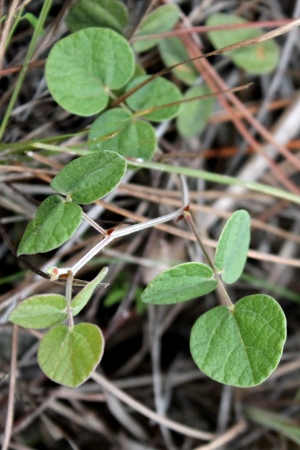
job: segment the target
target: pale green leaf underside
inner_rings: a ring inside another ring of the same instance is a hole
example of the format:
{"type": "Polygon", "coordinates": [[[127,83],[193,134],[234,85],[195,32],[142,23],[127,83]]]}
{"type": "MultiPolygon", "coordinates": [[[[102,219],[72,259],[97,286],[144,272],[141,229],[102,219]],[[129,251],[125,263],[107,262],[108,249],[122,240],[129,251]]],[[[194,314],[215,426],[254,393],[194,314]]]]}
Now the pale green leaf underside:
{"type": "MultiPolygon", "coordinates": [[[[269,72],[275,69],[279,60],[279,50],[278,46],[274,40],[269,40],[253,46],[245,47],[227,53],[228,55],[236,65],[253,74],[260,74],[269,72]]],[[[216,49],[218,49],[247,39],[256,37],[264,33],[263,29],[252,28],[254,29],[246,28],[242,29],[237,29],[208,32],[208,37],[216,49]]],[[[247,21],[238,16],[218,13],[210,16],[206,21],[206,25],[210,26],[214,26],[232,24],[246,23],[247,21]]]]}
{"type": "Polygon", "coordinates": [[[199,369],[211,378],[221,383],[239,387],[250,387],[262,383],[276,368],[281,357],[284,343],[286,338],[286,319],[280,306],[272,297],[265,295],[251,295],[243,298],[237,302],[232,310],[224,306],[217,307],[207,312],[197,320],[192,329],[190,341],[190,348],[192,356],[199,369]]]}
{"type": "Polygon", "coordinates": [[[81,221],[82,215],[82,209],[77,205],[70,202],[65,202],[59,195],[52,195],[42,202],[39,207],[33,220],[28,225],[18,248],[18,255],[25,254],[31,254],[47,252],[58,247],[68,240],[74,233],[77,229],[81,221]]]}
{"type": "Polygon", "coordinates": [[[192,299],[206,294],[216,289],[217,285],[217,281],[213,276],[213,272],[207,265],[200,263],[185,263],[174,267],[160,274],[152,280],[142,294],[141,298],[144,303],[157,304],[174,304],[192,299]]]}
{"type": "MultiPolygon", "coordinates": [[[[191,58],[180,38],[176,37],[166,38],[161,40],[159,44],[159,49],[161,57],[166,66],[172,66],[176,64],[181,63],[191,58]]],[[[172,70],[175,75],[186,84],[190,85],[194,84],[199,77],[199,73],[194,66],[193,62],[189,62],[179,66],[172,70]]]]}
{"type": "Polygon", "coordinates": [[[93,124],[88,138],[89,144],[89,149],[93,151],[102,150],[112,150],[124,156],[135,158],[151,159],[155,151],[156,145],[156,137],[154,128],[148,123],[144,121],[135,119],[130,120],[131,116],[130,112],[117,108],[105,112],[98,117],[93,124]]]}
{"type": "Polygon", "coordinates": [[[80,157],[74,160],[62,169],[51,182],[51,187],[55,190],[59,192],[70,196],[74,202],[82,204],[88,204],[103,197],[113,190],[120,182],[125,174],[127,165],[125,159],[116,152],[108,151],[99,151],[99,152],[80,157]]]}
{"type": "MultiPolygon", "coordinates": [[[[165,105],[173,102],[180,101],[182,98],[180,91],[173,83],[164,78],[158,77],[139,89],[127,98],[126,101],[129,107],[134,111],[141,111],[165,105]]],[[[157,121],[161,121],[169,119],[177,115],[181,105],[175,105],[173,106],[168,106],[147,114],[145,116],[148,120],[157,121]]],[[[142,76],[137,78],[136,78],[129,83],[127,87],[127,92],[131,89],[148,78],[151,78],[148,76],[142,76]]]]}
{"type": "Polygon", "coordinates": [[[128,15],[126,7],[118,0],[77,0],[77,2],[73,5],[68,14],[66,20],[67,25],[71,32],[75,32],[82,29],[90,27],[104,27],[111,28],[117,31],[122,31],[128,23],[128,15]]]}
{"type": "Polygon", "coordinates": [[[71,387],[77,387],[89,378],[91,374],[99,363],[103,354],[104,346],[104,342],[101,330],[97,326],[86,323],[81,323],[71,327],[64,325],[58,325],[49,330],[43,337],[40,343],[38,351],[38,363],[45,374],[52,380],[60,384],[71,387]]]}
{"type": "Polygon", "coordinates": [[[71,302],[71,307],[72,315],[75,316],[84,308],[90,299],[95,289],[99,283],[103,280],[106,275],[108,271],[108,267],[104,267],[96,277],[90,282],[75,296],[71,302]]]}
{"type": "MultiPolygon", "coordinates": [[[[180,15],[180,9],[175,5],[163,5],[155,10],[147,16],[140,26],[136,35],[134,36],[144,36],[171,31],[174,27],[178,20],[180,15]]],[[[134,42],[133,46],[136,52],[142,52],[148,50],[153,47],[159,42],[161,38],[153,38],[134,42]]]]}
{"type": "Polygon", "coordinates": [[[54,45],[49,55],[46,65],[46,79],[50,92],[58,104],[72,113],[84,116],[96,114],[105,108],[108,102],[108,90],[121,88],[129,81],[133,73],[135,65],[133,52],[126,40],[113,30],[102,28],[87,28],[67,36],[54,45]]]}
{"type": "MultiPolygon", "coordinates": [[[[177,118],[177,128],[180,134],[184,138],[188,138],[197,135],[203,131],[209,119],[212,112],[215,101],[215,99],[211,97],[182,104],[180,111],[177,118]]],[[[205,86],[194,86],[187,90],[184,95],[184,99],[188,99],[209,94],[211,92],[209,88],[205,86]]]]}
{"type": "Polygon", "coordinates": [[[66,301],[65,296],[53,294],[42,294],[30,297],[21,303],[10,313],[9,318],[10,321],[25,328],[38,329],[47,328],[58,324],[62,322],[67,318],[66,305],[66,301]]]}
{"type": "Polygon", "coordinates": [[[232,214],[224,227],[218,242],[215,257],[215,266],[221,273],[223,281],[229,284],[234,283],[239,278],[243,271],[247,257],[247,253],[249,248],[250,238],[250,217],[247,211],[243,210],[238,210],[232,214]]]}

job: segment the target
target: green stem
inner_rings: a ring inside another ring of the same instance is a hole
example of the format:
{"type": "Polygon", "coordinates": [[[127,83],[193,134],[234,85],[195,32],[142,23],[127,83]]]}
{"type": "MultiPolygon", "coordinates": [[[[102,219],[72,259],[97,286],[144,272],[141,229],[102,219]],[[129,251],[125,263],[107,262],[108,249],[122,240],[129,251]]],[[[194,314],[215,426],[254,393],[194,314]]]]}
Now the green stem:
{"type": "Polygon", "coordinates": [[[195,224],[191,215],[189,211],[184,211],[183,215],[187,222],[192,232],[193,232],[206,260],[208,264],[212,270],[217,281],[219,286],[221,289],[223,293],[225,301],[228,307],[233,307],[233,304],[226,290],[222,280],[216,269],[214,264],[211,259],[208,253],[196,228],[195,224]]]}
{"type": "Polygon", "coordinates": [[[148,161],[144,161],[127,158],[128,162],[131,166],[162,171],[168,173],[174,173],[185,176],[203,179],[209,181],[227,185],[240,186],[258,192],[262,193],[293,202],[300,205],[300,196],[286,191],[282,189],[277,188],[260,183],[240,180],[240,179],[224,175],[217,174],[205,171],[178,166],[175,166],[148,161]]]}
{"type": "Polygon", "coordinates": [[[34,53],[37,41],[43,30],[44,23],[47,17],[50,8],[53,0],[45,0],[43,3],[42,9],[39,17],[30,43],[25,57],[23,65],[16,83],[16,85],[7,108],[7,109],[0,127],[0,140],[2,139],[6,129],[7,124],[16,101],[23,83],[29,63],[34,53]]]}

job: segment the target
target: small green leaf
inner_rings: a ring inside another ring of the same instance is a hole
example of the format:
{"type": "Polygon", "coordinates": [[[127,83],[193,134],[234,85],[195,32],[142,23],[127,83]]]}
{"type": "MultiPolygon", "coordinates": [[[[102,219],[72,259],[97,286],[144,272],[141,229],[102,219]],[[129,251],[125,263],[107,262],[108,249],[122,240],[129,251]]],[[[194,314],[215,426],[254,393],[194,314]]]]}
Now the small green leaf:
{"type": "Polygon", "coordinates": [[[9,318],[10,321],[25,328],[40,329],[50,327],[58,324],[62,322],[67,318],[66,305],[66,301],[65,296],[53,294],[42,294],[30,297],[21,303],[10,313],[9,318]]]}
{"type": "Polygon", "coordinates": [[[132,76],[135,65],[133,52],[126,40],[113,30],[102,28],[86,28],[62,39],[54,45],[49,55],[46,65],[46,78],[49,90],[58,104],[72,113],[84,116],[88,116],[98,113],[106,107],[109,98],[108,94],[110,89],[118,89],[124,86],[132,76]]]}
{"type": "Polygon", "coordinates": [[[126,162],[124,158],[115,152],[109,151],[102,151],[80,157],[74,160],[63,168],[55,177],[51,183],[51,187],[55,190],[71,197],[74,202],[84,204],[90,203],[103,197],[113,190],[120,182],[126,171],[126,162]]]}
{"type": "MultiPolygon", "coordinates": [[[[139,89],[127,98],[126,101],[129,107],[134,111],[141,111],[162,106],[169,103],[180,101],[182,98],[180,91],[173,83],[164,78],[158,77],[139,89]]],[[[175,105],[173,106],[167,106],[156,110],[147,114],[146,119],[154,121],[161,121],[169,119],[177,115],[181,105],[175,105]]],[[[143,76],[136,78],[129,83],[126,90],[128,91],[150,77],[148,76],[143,76]]]]}
{"type": "Polygon", "coordinates": [[[96,277],[90,282],[75,296],[71,302],[71,307],[72,315],[75,316],[84,308],[90,299],[95,289],[104,278],[108,272],[108,268],[104,267],[96,277]]]}
{"type": "Polygon", "coordinates": [[[200,263],[184,263],[167,270],[160,274],[152,280],[142,294],[141,298],[144,303],[157,304],[173,304],[189,300],[206,294],[216,289],[217,283],[211,268],[204,264],[200,263]]]}
{"type": "MultiPolygon", "coordinates": [[[[177,120],[177,128],[180,134],[184,138],[188,138],[196,135],[201,133],[205,127],[209,119],[212,112],[215,101],[214,98],[210,97],[202,100],[197,100],[190,102],[182,104],[181,109],[178,115],[177,120]]],[[[184,95],[184,99],[188,99],[209,94],[211,92],[209,88],[205,86],[194,86],[187,90],[184,95]]]]}
{"type": "Polygon", "coordinates": [[[154,128],[147,122],[135,119],[130,120],[132,114],[122,109],[116,108],[105,112],[98,117],[93,124],[88,138],[89,142],[89,148],[93,151],[106,149],[114,151],[124,156],[135,158],[151,159],[155,151],[156,145],[156,137],[154,128]]]}
{"type": "Polygon", "coordinates": [[[77,387],[88,379],[99,363],[102,357],[104,348],[104,342],[102,332],[97,326],[87,323],[81,323],[71,327],[64,325],[58,325],[49,330],[43,337],[40,343],[38,351],[38,362],[42,370],[49,378],[57,383],[67,386],[73,387],[77,387]]]}
{"type": "MultiPolygon", "coordinates": [[[[253,46],[243,47],[226,53],[236,65],[253,74],[260,74],[269,72],[275,69],[279,60],[279,50],[278,46],[274,40],[269,40],[253,46]]],[[[208,32],[208,36],[213,45],[217,49],[251,38],[254,38],[264,33],[263,29],[253,28],[254,29],[246,28],[242,29],[237,29],[214,31],[208,32]]],[[[208,26],[212,26],[247,23],[247,21],[238,16],[226,14],[216,13],[207,18],[206,25],[208,26]]]]}
{"type": "Polygon", "coordinates": [[[249,249],[250,237],[250,217],[246,210],[239,210],[234,213],[231,216],[224,227],[218,242],[215,257],[215,266],[219,272],[220,270],[223,281],[228,284],[232,284],[239,278],[243,271],[246,262],[248,249],[249,249]]]}
{"type": "Polygon", "coordinates": [[[68,240],[76,231],[81,221],[82,215],[82,209],[77,205],[70,202],[65,202],[59,195],[52,195],[42,202],[38,208],[35,217],[28,225],[18,248],[18,255],[40,253],[47,252],[58,247],[68,240]]]}
{"type": "MultiPolygon", "coordinates": [[[[187,60],[190,59],[190,56],[181,40],[177,37],[173,37],[171,38],[166,38],[161,40],[159,44],[159,49],[161,57],[166,66],[172,66],[187,60]]],[[[189,85],[194,84],[199,77],[199,74],[194,65],[192,61],[179,66],[172,70],[172,71],[180,80],[189,85]]]]}
{"type": "MultiPolygon", "coordinates": [[[[175,5],[164,5],[156,9],[145,18],[140,27],[135,37],[167,32],[172,30],[177,22],[180,16],[180,9],[175,5]]],[[[148,50],[153,47],[159,42],[161,38],[154,38],[152,39],[142,40],[134,42],[133,47],[136,52],[142,52],[148,50]]]]}
{"type": "Polygon", "coordinates": [[[273,298],[266,295],[250,295],[239,300],[232,309],[222,306],[217,307],[209,311],[198,318],[191,331],[190,348],[192,356],[199,369],[211,378],[221,383],[239,387],[250,387],[262,383],[275,369],[279,363],[286,338],[286,319],[280,306],[273,298]]]}
{"type": "Polygon", "coordinates": [[[116,31],[120,32],[125,28],[128,23],[128,13],[126,7],[118,0],[78,0],[71,8],[66,19],[66,24],[71,32],[75,32],[82,29],[92,27],[104,27],[113,29],[116,31]]]}

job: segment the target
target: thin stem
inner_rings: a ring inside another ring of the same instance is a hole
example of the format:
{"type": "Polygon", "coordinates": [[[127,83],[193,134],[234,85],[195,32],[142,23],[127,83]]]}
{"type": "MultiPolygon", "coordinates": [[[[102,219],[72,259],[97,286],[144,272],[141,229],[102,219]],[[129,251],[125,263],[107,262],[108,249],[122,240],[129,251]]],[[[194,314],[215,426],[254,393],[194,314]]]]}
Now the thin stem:
{"type": "Polygon", "coordinates": [[[208,264],[212,270],[218,283],[218,284],[222,291],[224,296],[225,301],[228,307],[232,307],[233,305],[229,296],[226,290],[222,280],[220,276],[217,271],[217,270],[208,253],[196,228],[195,224],[191,215],[189,211],[184,211],[183,215],[187,222],[192,232],[193,232],[206,260],[208,264]]]}
{"type": "Polygon", "coordinates": [[[189,193],[187,184],[186,179],[183,175],[180,175],[181,189],[181,195],[183,209],[189,205],[189,193]]]}
{"type": "Polygon", "coordinates": [[[73,327],[74,326],[74,322],[73,317],[71,310],[72,293],[73,279],[73,273],[70,269],[67,276],[66,287],[66,295],[67,307],[68,321],[69,327],[73,327]]]}
{"type": "Polygon", "coordinates": [[[89,224],[103,235],[105,235],[106,234],[106,230],[104,229],[99,225],[96,222],[83,212],[82,211],[82,216],[89,224]]]}
{"type": "Polygon", "coordinates": [[[135,232],[166,222],[179,217],[183,214],[183,207],[169,214],[150,220],[146,222],[140,223],[124,228],[118,230],[114,230],[97,244],[82,258],[70,269],[74,275],[91,259],[109,243],[116,238],[128,235],[135,232]]]}

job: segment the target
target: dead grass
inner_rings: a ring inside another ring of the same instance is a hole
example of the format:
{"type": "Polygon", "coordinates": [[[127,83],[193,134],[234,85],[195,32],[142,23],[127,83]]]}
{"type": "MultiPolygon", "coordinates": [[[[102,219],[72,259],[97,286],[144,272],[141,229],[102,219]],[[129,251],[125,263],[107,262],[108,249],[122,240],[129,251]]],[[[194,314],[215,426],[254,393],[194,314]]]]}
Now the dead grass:
{"type": "MultiPolygon", "coordinates": [[[[182,222],[164,225],[118,240],[104,251],[79,275],[89,281],[103,265],[108,265],[110,289],[98,289],[94,299],[80,316],[80,321],[90,321],[102,327],[106,337],[106,351],[101,365],[91,380],[74,390],[58,386],[46,379],[37,365],[36,350],[40,334],[12,326],[7,320],[7,315],[16,302],[39,292],[61,292],[61,288],[29,271],[24,271],[24,266],[2,240],[0,244],[0,309],[1,313],[0,368],[0,430],[3,449],[103,449],[108,450],[211,449],[261,449],[288,450],[298,448],[295,438],[299,424],[299,257],[299,207],[291,203],[236,187],[228,188],[209,182],[189,180],[191,192],[191,210],[208,247],[214,247],[223,223],[233,209],[246,208],[252,217],[252,238],[246,272],[256,280],[270,283],[268,287],[241,280],[229,289],[233,301],[250,293],[262,292],[273,295],[281,304],[287,316],[288,338],[281,364],[269,380],[256,388],[238,389],[216,383],[197,370],[189,351],[189,334],[196,317],[217,303],[214,295],[171,307],[150,307],[139,314],[136,307],[137,292],[147,284],[157,272],[180,261],[202,260],[192,235],[182,222]],[[295,429],[291,439],[287,426],[280,431],[250,418],[250,407],[261,408],[293,420],[295,429]],[[121,292],[122,302],[109,308],[103,306],[104,297],[115,289],[121,292]]],[[[299,29],[295,29],[277,39],[282,51],[279,65],[273,73],[259,77],[250,76],[230,64],[219,65],[220,58],[195,60],[195,67],[215,92],[252,81],[252,88],[240,94],[217,95],[218,106],[201,137],[183,140],[179,137],[173,123],[158,127],[160,142],[156,159],[281,187],[299,195],[299,108],[299,29]]],[[[27,152],[26,142],[76,133],[90,124],[91,120],[74,117],[57,106],[50,96],[45,83],[43,66],[50,46],[66,32],[63,17],[70,3],[57,1],[51,10],[45,32],[41,38],[8,124],[0,154],[0,217],[9,240],[16,249],[28,220],[33,216],[38,203],[50,193],[49,182],[59,168],[71,158],[67,153],[52,155],[46,151],[27,152]]],[[[180,204],[176,177],[142,170],[131,174],[118,190],[84,211],[107,228],[116,223],[141,221],[169,212],[180,204]]],[[[276,1],[216,2],[185,1],[182,5],[182,22],[176,29],[191,58],[211,50],[204,34],[202,42],[195,33],[208,15],[222,7],[224,12],[239,13],[253,21],[283,24],[300,13],[300,0],[285,2],[276,1]]],[[[18,27],[8,48],[3,44],[14,12],[23,2],[9,2],[7,26],[2,31],[0,58],[3,62],[0,83],[1,94],[0,107],[3,116],[15,85],[32,30],[26,23],[18,27]]],[[[62,260],[66,266],[77,260],[98,237],[84,225],[78,234],[58,251],[26,258],[28,262],[42,270],[62,260]]],[[[152,51],[144,62],[152,73],[163,68],[156,51],[152,51]]],[[[59,142],[64,147],[84,143],[85,136],[75,135],[59,142]]],[[[129,0],[133,30],[140,21],[142,13],[129,0]]],[[[38,15],[42,1],[28,1],[27,9],[38,15]]],[[[185,90],[183,85],[171,75],[172,79],[185,90]]]]}

